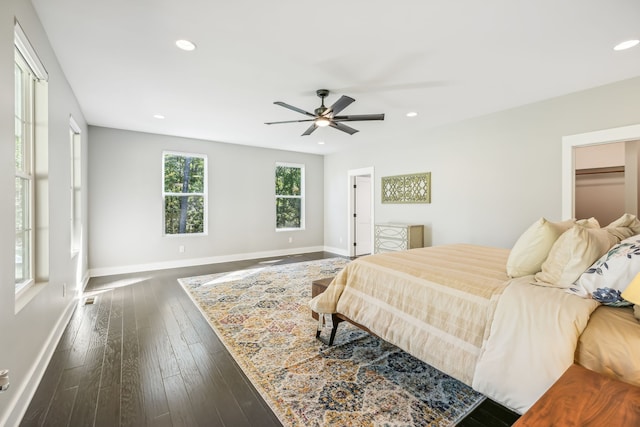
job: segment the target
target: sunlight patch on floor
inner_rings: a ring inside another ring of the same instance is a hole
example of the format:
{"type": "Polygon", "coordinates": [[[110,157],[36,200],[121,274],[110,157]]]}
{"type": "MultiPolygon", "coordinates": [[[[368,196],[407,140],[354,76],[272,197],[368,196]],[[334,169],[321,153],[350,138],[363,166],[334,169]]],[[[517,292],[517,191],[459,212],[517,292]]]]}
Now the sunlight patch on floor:
{"type": "Polygon", "coordinates": [[[223,275],[212,280],[204,283],[200,286],[209,286],[227,282],[236,281],[241,280],[250,276],[257,274],[265,268],[263,266],[262,268],[258,268],[243,270],[236,271],[223,275]]]}

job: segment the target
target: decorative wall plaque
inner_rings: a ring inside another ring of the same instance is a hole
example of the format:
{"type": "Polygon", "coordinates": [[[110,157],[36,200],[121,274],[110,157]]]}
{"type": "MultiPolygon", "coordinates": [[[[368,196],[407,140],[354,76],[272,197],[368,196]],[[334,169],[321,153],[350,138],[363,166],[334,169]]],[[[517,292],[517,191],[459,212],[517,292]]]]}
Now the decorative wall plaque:
{"type": "Polygon", "coordinates": [[[381,194],[381,202],[390,204],[395,203],[395,204],[426,203],[431,203],[431,172],[423,173],[393,176],[387,177],[382,177],[381,194]]]}

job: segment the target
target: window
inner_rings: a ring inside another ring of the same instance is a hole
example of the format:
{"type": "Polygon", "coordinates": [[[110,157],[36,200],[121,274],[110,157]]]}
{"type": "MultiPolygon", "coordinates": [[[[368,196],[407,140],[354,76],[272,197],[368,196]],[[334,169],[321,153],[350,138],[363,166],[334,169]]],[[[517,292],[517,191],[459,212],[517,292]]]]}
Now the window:
{"type": "Polygon", "coordinates": [[[206,218],[207,202],[207,157],[202,155],[168,152],[163,152],[163,188],[164,210],[164,235],[191,234],[204,234],[207,230],[206,218]]]}
{"type": "Polygon", "coordinates": [[[81,132],[79,126],[71,116],[70,119],[70,127],[69,131],[70,139],[70,235],[70,249],[72,257],[79,253],[81,247],[82,225],[82,219],[81,198],[82,192],[81,169],[81,132]]]}
{"type": "Polygon", "coordinates": [[[276,230],[297,229],[304,229],[304,165],[281,163],[277,163],[275,171],[276,220],[276,230]]]}
{"type": "Polygon", "coordinates": [[[16,297],[35,283],[36,279],[43,280],[48,276],[48,247],[44,243],[45,237],[39,240],[35,230],[41,230],[45,234],[48,230],[48,217],[46,217],[48,198],[46,189],[48,176],[47,147],[47,86],[46,82],[47,74],[20,26],[16,23],[14,32],[15,54],[14,74],[15,172],[15,289],[16,297]]]}
{"type": "Polygon", "coordinates": [[[15,60],[15,227],[16,231],[15,250],[15,287],[16,293],[31,284],[34,278],[33,269],[33,191],[34,187],[33,164],[33,104],[34,78],[29,67],[16,49],[15,60]]]}

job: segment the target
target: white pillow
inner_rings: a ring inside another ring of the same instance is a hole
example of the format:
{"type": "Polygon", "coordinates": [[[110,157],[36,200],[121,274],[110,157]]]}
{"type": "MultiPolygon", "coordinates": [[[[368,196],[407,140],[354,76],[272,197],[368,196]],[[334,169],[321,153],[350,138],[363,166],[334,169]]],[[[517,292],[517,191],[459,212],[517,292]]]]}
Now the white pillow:
{"type": "Polygon", "coordinates": [[[621,298],[620,294],[640,271],[640,234],[626,239],[614,246],[602,256],[576,280],[574,286],[570,287],[568,291],[586,298],[593,298],[606,305],[632,305],[621,298]]]}
{"type": "Polygon", "coordinates": [[[509,255],[507,262],[507,274],[511,277],[518,277],[535,274],[541,270],[541,266],[547,257],[550,250],[554,243],[561,234],[573,226],[574,220],[569,220],[555,223],[549,221],[544,218],[540,218],[529,227],[518,239],[514,245],[509,255]]]}
{"type": "Polygon", "coordinates": [[[535,279],[538,284],[563,288],[570,288],[580,276],[596,260],[608,251],[618,240],[603,228],[592,228],[575,225],[559,237],[552,247],[547,258],[542,265],[541,271],[535,275],[535,279]]]}

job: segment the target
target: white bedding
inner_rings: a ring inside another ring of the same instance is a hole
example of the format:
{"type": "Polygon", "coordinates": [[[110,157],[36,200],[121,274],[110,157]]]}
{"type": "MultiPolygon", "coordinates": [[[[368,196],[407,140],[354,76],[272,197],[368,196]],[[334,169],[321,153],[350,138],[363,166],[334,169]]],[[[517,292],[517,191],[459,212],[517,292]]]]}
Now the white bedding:
{"type": "Polygon", "coordinates": [[[472,386],[478,391],[520,413],[524,413],[564,372],[573,362],[578,339],[585,328],[591,314],[599,304],[594,300],[581,298],[567,293],[562,289],[532,285],[532,276],[526,276],[512,281],[503,293],[498,303],[488,339],[485,343],[476,368],[472,386]]]}

